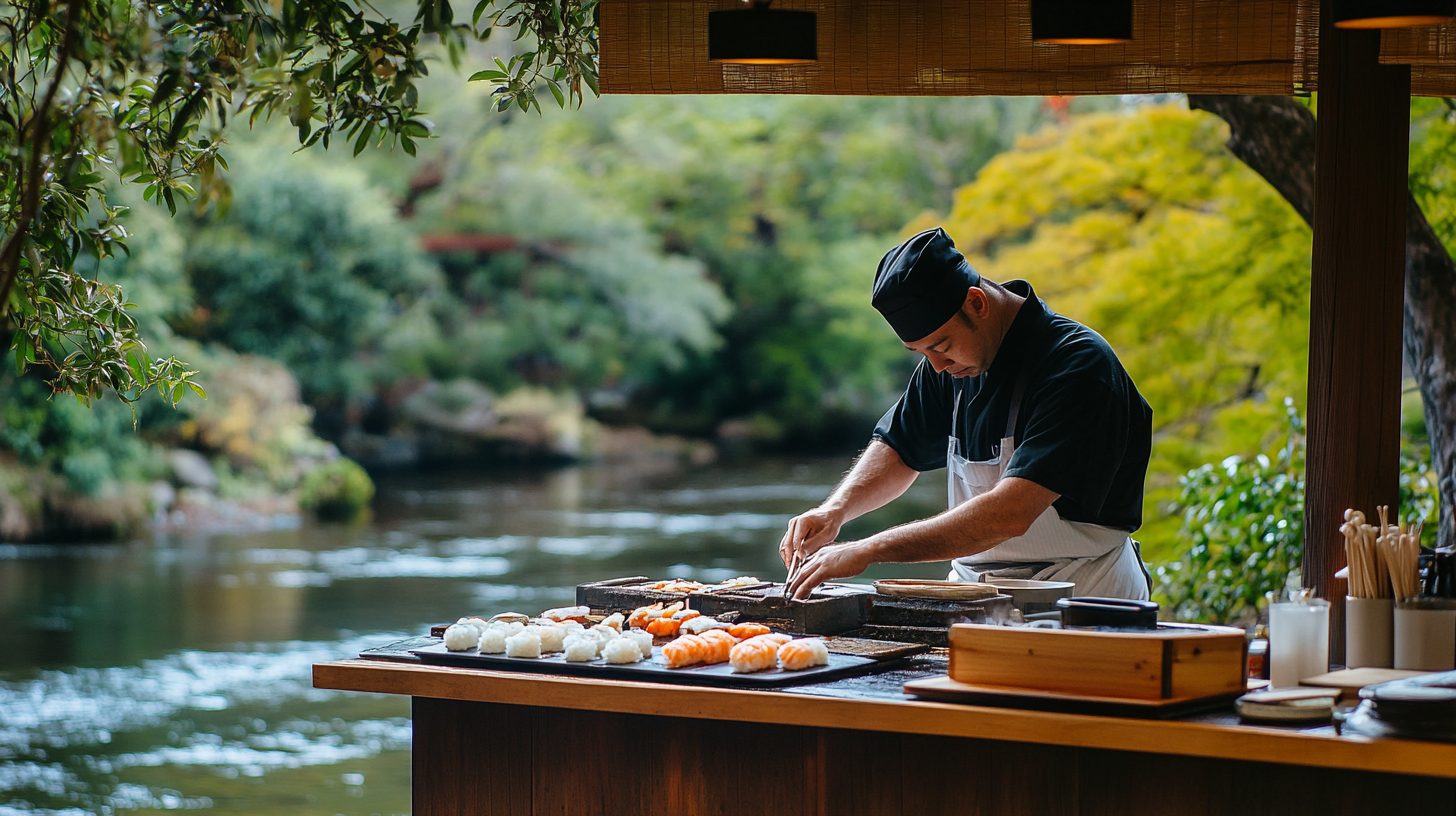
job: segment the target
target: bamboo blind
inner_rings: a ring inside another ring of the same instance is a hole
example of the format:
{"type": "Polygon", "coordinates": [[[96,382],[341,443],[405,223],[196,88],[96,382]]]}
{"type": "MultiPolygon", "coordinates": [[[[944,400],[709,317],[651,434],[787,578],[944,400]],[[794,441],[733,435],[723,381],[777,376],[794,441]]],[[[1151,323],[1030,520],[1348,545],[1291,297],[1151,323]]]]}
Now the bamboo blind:
{"type": "Polygon", "coordinates": [[[1412,65],[1412,94],[1423,96],[1456,96],[1456,22],[1443,25],[1389,30],[1382,33],[1381,63],[1412,65]]]}
{"type": "MultiPolygon", "coordinates": [[[[601,92],[640,94],[786,93],[856,95],[1049,95],[1196,93],[1285,95],[1317,89],[1318,0],[1134,0],[1133,41],[1123,45],[1069,46],[1032,43],[1028,0],[776,0],[775,8],[810,10],[818,14],[818,63],[793,66],[719,64],[707,61],[707,11],[742,6],[737,0],[603,0],[601,7],[601,92]]],[[[1432,95],[1456,95],[1456,26],[1444,26],[1411,35],[1386,33],[1383,60],[1413,63],[1413,93],[1432,95]]]]}

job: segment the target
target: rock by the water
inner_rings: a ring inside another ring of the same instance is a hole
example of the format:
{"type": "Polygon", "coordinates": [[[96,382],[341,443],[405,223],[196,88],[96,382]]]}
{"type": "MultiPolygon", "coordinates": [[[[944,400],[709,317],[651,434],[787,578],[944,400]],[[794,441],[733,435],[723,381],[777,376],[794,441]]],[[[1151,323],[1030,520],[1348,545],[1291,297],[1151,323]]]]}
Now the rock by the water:
{"type": "Polygon", "coordinates": [[[169,459],[175,480],[181,485],[211,491],[218,487],[218,477],[209,463],[199,452],[186,449],[178,449],[169,452],[169,459]]]}

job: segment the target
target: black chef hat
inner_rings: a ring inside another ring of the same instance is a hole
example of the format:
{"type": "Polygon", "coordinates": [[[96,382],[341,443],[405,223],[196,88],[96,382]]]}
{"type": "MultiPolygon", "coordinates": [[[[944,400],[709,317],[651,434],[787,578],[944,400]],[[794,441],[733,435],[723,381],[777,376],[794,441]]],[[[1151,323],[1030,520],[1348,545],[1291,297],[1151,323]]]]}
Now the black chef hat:
{"type": "Polygon", "coordinates": [[[954,242],[943,229],[938,227],[917,234],[885,255],[878,267],[873,288],[872,303],[904,342],[914,342],[924,338],[944,324],[960,309],[969,288],[980,283],[980,276],[954,246],[954,242]]]}

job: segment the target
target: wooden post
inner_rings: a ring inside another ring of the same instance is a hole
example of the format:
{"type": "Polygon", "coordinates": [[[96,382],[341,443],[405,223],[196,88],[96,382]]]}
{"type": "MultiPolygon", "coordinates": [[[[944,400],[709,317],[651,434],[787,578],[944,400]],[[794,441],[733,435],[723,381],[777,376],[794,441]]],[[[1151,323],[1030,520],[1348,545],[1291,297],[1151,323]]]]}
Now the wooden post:
{"type": "Polygon", "coordinates": [[[1377,504],[1397,508],[1404,266],[1408,162],[1410,66],[1379,65],[1380,31],[1345,31],[1330,24],[1332,0],[1323,0],[1320,39],[1308,390],[1308,439],[1303,583],[1331,602],[1331,662],[1344,663],[1344,583],[1333,576],[1346,562],[1338,527],[1345,508],[1355,508],[1373,516],[1377,504]]]}

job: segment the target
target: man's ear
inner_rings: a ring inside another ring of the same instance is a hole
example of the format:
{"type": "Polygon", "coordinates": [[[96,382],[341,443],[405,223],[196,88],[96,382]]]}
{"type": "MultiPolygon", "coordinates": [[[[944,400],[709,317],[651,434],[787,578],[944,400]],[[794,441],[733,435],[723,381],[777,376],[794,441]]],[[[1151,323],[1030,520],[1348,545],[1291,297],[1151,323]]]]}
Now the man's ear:
{"type": "Polygon", "coordinates": [[[971,286],[968,290],[961,309],[968,315],[973,315],[978,318],[985,318],[989,312],[989,301],[984,290],[979,287],[971,286]]]}

